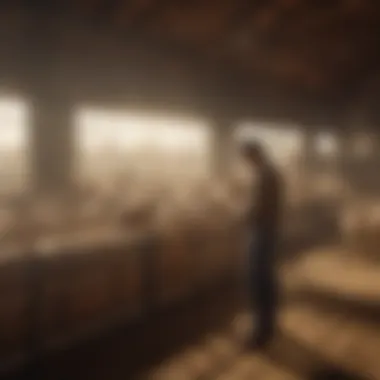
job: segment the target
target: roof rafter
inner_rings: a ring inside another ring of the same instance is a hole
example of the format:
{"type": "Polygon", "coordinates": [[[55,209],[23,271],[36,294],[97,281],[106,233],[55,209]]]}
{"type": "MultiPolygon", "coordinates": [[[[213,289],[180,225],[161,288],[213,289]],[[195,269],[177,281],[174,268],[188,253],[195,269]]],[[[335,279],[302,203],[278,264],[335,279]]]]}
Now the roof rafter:
{"type": "Polygon", "coordinates": [[[155,0],[152,5],[148,7],[143,11],[140,12],[137,16],[127,28],[127,33],[134,34],[139,33],[143,33],[145,28],[157,17],[165,11],[170,4],[176,0],[155,0]]]}
{"type": "Polygon", "coordinates": [[[118,10],[123,6],[124,0],[102,0],[97,8],[94,13],[95,13],[93,21],[97,26],[105,27],[109,27],[113,23],[113,19],[118,10]]]}
{"type": "Polygon", "coordinates": [[[252,15],[256,12],[268,5],[268,2],[264,0],[253,1],[247,0],[242,0],[236,4],[235,12],[231,17],[225,30],[219,41],[217,41],[213,48],[213,52],[218,52],[218,50],[222,50],[230,45],[230,41],[233,40],[241,34],[246,32],[247,27],[249,27],[252,19],[252,15]]]}

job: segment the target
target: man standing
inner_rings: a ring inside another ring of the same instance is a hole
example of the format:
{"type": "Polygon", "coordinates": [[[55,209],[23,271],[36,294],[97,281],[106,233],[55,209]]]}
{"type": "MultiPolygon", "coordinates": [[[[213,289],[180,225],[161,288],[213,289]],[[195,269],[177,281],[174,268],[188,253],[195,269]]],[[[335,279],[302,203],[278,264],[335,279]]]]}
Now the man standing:
{"type": "Polygon", "coordinates": [[[242,155],[254,171],[258,180],[254,200],[249,212],[249,228],[251,236],[249,251],[249,284],[250,298],[253,308],[256,309],[257,318],[255,326],[256,330],[250,342],[250,348],[260,348],[269,343],[273,336],[276,324],[277,298],[277,284],[275,258],[275,250],[278,239],[282,201],[282,187],[281,180],[279,175],[261,146],[257,143],[246,143],[242,148],[242,155]]]}

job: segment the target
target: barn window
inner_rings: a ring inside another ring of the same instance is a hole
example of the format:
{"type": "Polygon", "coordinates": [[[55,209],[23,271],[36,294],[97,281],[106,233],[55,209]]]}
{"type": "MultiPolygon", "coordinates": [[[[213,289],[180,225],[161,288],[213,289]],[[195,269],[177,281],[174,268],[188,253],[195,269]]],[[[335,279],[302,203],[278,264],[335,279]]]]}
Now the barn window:
{"type": "Polygon", "coordinates": [[[239,125],[236,131],[236,137],[238,141],[245,140],[255,140],[261,142],[278,165],[289,167],[290,164],[294,162],[299,152],[301,141],[301,135],[295,127],[291,125],[278,125],[270,123],[244,123],[239,125]]]}
{"type": "Polygon", "coordinates": [[[205,123],[199,120],[160,114],[151,114],[132,112],[113,111],[91,108],[86,108],[78,111],[76,120],[77,140],[77,175],[79,181],[93,184],[110,183],[119,178],[128,177],[161,181],[168,177],[177,179],[185,176],[202,174],[206,169],[205,162],[208,158],[210,145],[210,135],[205,123]]]}
{"type": "Polygon", "coordinates": [[[6,200],[10,197],[21,195],[28,187],[30,183],[30,176],[28,150],[29,146],[28,142],[29,140],[27,131],[28,127],[27,123],[28,111],[26,103],[19,99],[2,96],[0,98],[0,192],[1,198],[6,200]]]}

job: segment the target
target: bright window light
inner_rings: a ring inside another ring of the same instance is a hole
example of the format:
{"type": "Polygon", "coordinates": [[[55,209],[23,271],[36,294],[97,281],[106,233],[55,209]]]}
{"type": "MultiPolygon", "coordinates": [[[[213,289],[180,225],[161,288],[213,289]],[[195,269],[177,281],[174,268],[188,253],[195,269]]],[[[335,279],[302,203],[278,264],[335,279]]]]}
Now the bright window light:
{"type": "Polygon", "coordinates": [[[190,166],[205,165],[205,159],[210,145],[209,132],[206,123],[199,120],[168,115],[125,112],[112,112],[104,110],[87,108],[79,111],[76,116],[77,136],[77,144],[79,155],[79,165],[81,173],[86,176],[92,170],[92,178],[97,177],[92,167],[100,167],[93,162],[102,161],[101,165],[107,168],[108,174],[117,175],[114,171],[123,172],[134,169],[151,175],[152,170],[165,172],[182,169],[187,158],[187,170],[192,170],[190,166]]]}
{"type": "Polygon", "coordinates": [[[0,98],[0,192],[2,196],[13,195],[21,191],[25,190],[28,180],[28,157],[27,153],[28,147],[27,123],[28,111],[26,104],[22,100],[14,98],[9,98],[4,96],[0,98]]]}
{"type": "Polygon", "coordinates": [[[288,159],[294,157],[299,150],[301,141],[301,135],[295,126],[281,126],[270,124],[242,123],[236,130],[235,139],[239,142],[253,140],[257,141],[263,144],[264,148],[266,148],[271,156],[280,163],[286,164],[288,159]]]}
{"type": "Polygon", "coordinates": [[[325,133],[321,133],[318,135],[317,142],[317,152],[324,156],[332,156],[336,153],[337,147],[337,142],[333,134],[325,133]]]}

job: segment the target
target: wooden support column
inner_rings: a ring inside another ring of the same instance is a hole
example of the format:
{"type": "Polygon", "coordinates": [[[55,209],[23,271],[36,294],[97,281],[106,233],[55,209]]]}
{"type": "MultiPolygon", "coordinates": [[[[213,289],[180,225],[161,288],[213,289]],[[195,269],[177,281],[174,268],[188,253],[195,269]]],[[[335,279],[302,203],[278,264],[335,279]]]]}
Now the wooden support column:
{"type": "Polygon", "coordinates": [[[304,133],[303,140],[303,146],[302,150],[303,162],[304,170],[308,173],[314,169],[316,160],[317,153],[316,140],[316,135],[315,131],[306,130],[304,133]]]}
{"type": "Polygon", "coordinates": [[[380,179],[378,174],[380,171],[380,134],[375,132],[373,135],[373,142],[372,140],[373,146],[373,151],[372,149],[373,157],[373,168],[372,172],[376,186],[375,189],[377,193],[378,194],[380,190],[380,179]]]}
{"type": "Polygon", "coordinates": [[[372,143],[372,152],[376,161],[376,164],[380,164],[380,133],[379,133],[376,132],[371,135],[372,143]]]}
{"type": "Polygon", "coordinates": [[[32,6],[29,11],[29,20],[25,35],[25,44],[24,48],[25,60],[23,67],[23,78],[26,94],[31,107],[30,134],[32,173],[34,191],[41,195],[62,195],[72,189],[72,175],[73,143],[71,115],[72,105],[69,100],[62,85],[62,74],[59,69],[63,30],[63,17],[65,13],[62,8],[57,9],[47,2],[40,1],[40,7],[32,6]]]}
{"type": "Polygon", "coordinates": [[[353,141],[351,133],[347,131],[340,131],[337,135],[337,139],[338,153],[337,151],[338,159],[338,165],[340,173],[345,181],[350,169],[352,163],[353,157],[353,141]]]}
{"type": "Polygon", "coordinates": [[[70,109],[68,102],[64,100],[61,101],[57,94],[52,94],[51,98],[46,98],[34,92],[31,128],[32,156],[34,183],[34,188],[37,193],[42,194],[61,195],[67,193],[72,190],[72,171],[73,147],[72,127],[70,109]]]}
{"type": "Polygon", "coordinates": [[[316,157],[317,153],[316,144],[316,134],[314,130],[310,130],[309,126],[305,126],[303,133],[303,141],[301,151],[301,165],[300,169],[301,187],[305,197],[312,191],[313,187],[313,172],[315,169],[316,157]]]}
{"type": "Polygon", "coordinates": [[[228,177],[230,173],[230,166],[232,157],[233,139],[232,141],[233,127],[232,122],[228,119],[221,118],[219,119],[215,119],[212,126],[212,145],[211,158],[212,172],[218,177],[228,177]]]}

